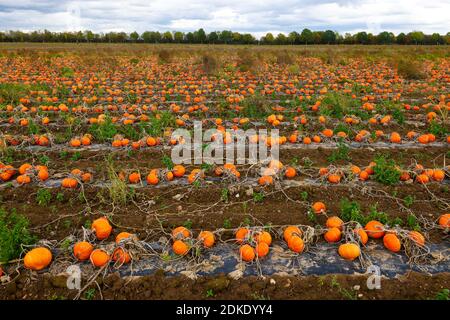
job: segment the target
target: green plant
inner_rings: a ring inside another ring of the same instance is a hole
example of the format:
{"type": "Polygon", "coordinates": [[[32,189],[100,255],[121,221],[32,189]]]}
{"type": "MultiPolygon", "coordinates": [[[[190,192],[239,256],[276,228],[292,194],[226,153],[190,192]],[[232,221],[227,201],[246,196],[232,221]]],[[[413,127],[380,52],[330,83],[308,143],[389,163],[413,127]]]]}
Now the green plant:
{"type": "Polygon", "coordinates": [[[223,223],[223,227],[226,229],[231,229],[232,225],[231,220],[229,219],[225,219],[223,223]]]}
{"type": "Polygon", "coordinates": [[[111,117],[107,116],[104,122],[99,124],[98,123],[94,124],[92,124],[88,130],[88,132],[92,134],[97,141],[104,142],[113,138],[117,133],[118,132],[116,127],[112,121],[111,117]]]}
{"type": "Polygon", "coordinates": [[[363,214],[362,216],[360,205],[355,201],[349,201],[349,200],[345,198],[340,201],[340,209],[341,213],[340,215],[342,219],[346,222],[351,221],[356,221],[362,224],[363,224],[364,220],[365,220],[363,214]]]}
{"type": "Polygon", "coordinates": [[[407,223],[408,227],[412,229],[412,230],[419,231],[421,230],[421,228],[419,224],[415,215],[411,214],[410,213],[407,217],[407,223]]]}
{"type": "Polygon", "coordinates": [[[308,199],[309,195],[307,191],[302,191],[300,194],[300,198],[304,201],[306,201],[308,199]]]}
{"type": "Polygon", "coordinates": [[[226,188],[222,188],[221,193],[221,198],[224,202],[228,202],[229,198],[230,191],[226,188]]]}
{"type": "Polygon", "coordinates": [[[64,194],[60,192],[56,195],[56,200],[60,202],[64,201],[64,194]]]}
{"type": "Polygon", "coordinates": [[[386,185],[392,185],[398,182],[401,174],[396,165],[395,161],[391,159],[387,160],[384,156],[377,156],[374,161],[376,165],[374,167],[374,176],[373,174],[375,180],[386,185]]]}
{"type": "Polygon", "coordinates": [[[95,288],[90,288],[86,290],[85,295],[85,299],[88,300],[93,300],[95,296],[96,290],[95,288]]]}
{"type": "Polygon", "coordinates": [[[206,292],[206,298],[213,297],[214,297],[214,293],[212,289],[208,289],[206,292]]]}
{"type": "Polygon", "coordinates": [[[52,196],[52,195],[49,189],[47,189],[43,188],[38,190],[36,198],[37,203],[41,206],[49,206],[47,205],[51,202],[52,196]]]}
{"type": "Polygon", "coordinates": [[[0,207],[0,263],[6,263],[13,259],[18,258],[22,252],[22,245],[29,245],[35,242],[35,238],[30,233],[28,229],[29,223],[26,217],[16,213],[14,209],[8,214],[6,210],[0,207]]]}
{"type": "Polygon", "coordinates": [[[450,290],[446,288],[447,289],[443,289],[436,294],[435,299],[436,300],[442,300],[446,301],[450,300],[450,290]]]}
{"type": "Polygon", "coordinates": [[[406,207],[411,207],[415,200],[415,197],[411,195],[407,195],[403,200],[406,207]]]}
{"type": "Polygon", "coordinates": [[[71,160],[74,161],[78,161],[81,157],[81,153],[78,151],[77,151],[73,153],[71,157],[71,160]]]}
{"type": "Polygon", "coordinates": [[[337,149],[333,151],[331,155],[326,159],[331,163],[341,160],[350,161],[351,159],[349,155],[350,148],[349,148],[347,144],[344,143],[342,139],[340,139],[340,140],[337,144],[337,149]]]}
{"type": "Polygon", "coordinates": [[[450,131],[446,128],[449,128],[443,125],[434,120],[432,120],[429,125],[428,130],[429,132],[438,137],[445,137],[450,131]]]}
{"type": "Polygon", "coordinates": [[[253,195],[253,199],[255,202],[259,202],[263,201],[265,196],[264,193],[260,192],[255,192],[253,195]]]}
{"type": "Polygon", "coordinates": [[[42,164],[47,166],[49,164],[50,160],[50,158],[49,157],[45,155],[41,155],[39,158],[39,162],[42,164]]]}
{"type": "Polygon", "coordinates": [[[189,219],[187,220],[183,223],[183,226],[188,229],[192,229],[193,222],[189,219]]]}
{"type": "Polygon", "coordinates": [[[162,158],[161,163],[162,161],[162,163],[167,169],[172,170],[174,168],[174,164],[172,160],[169,156],[165,155],[162,158]]]}

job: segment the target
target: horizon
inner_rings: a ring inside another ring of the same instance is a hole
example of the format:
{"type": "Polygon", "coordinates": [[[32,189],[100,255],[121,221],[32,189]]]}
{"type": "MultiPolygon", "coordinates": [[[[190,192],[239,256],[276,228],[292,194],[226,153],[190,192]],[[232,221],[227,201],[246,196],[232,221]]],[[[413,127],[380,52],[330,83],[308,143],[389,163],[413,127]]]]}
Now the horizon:
{"type": "Polygon", "coordinates": [[[343,35],[347,33],[353,34],[364,31],[368,33],[377,34],[384,31],[391,32],[396,35],[420,30],[426,34],[438,33],[444,36],[450,29],[450,21],[445,14],[450,11],[450,2],[441,0],[431,0],[427,2],[402,0],[394,3],[384,0],[289,0],[274,4],[267,1],[248,1],[244,3],[234,0],[228,1],[216,0],[210,1],[198,0],[185,4],[179,0],[153,1],[149,4],[140,0],[103,2],[95,0],[81,1],[62,1],[48,0],[36,2],[29,0],[0,0],[0,30],[29,32],[40,30],[48,30],[52,32],[74,32],[87,30],[97,33],[120,32],[132,33],[136,31],[140,34],[146,31],[172,32],[179,31],[187,33],[203,28],[207,33],[222,30],[230,30],[241,33],[248,33],[259,39],[269,32],[275,35],[280,33],[287,34],[292,31],[300,31],[305,28],[315,31],[331,30],[343,35]]]}

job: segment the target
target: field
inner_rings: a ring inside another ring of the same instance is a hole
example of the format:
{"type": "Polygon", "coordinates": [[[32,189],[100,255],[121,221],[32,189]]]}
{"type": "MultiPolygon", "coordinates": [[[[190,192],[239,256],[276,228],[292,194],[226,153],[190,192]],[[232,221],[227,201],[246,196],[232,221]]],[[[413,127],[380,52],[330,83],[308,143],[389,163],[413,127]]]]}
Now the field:
{"type": "Polygon", "coordinates": [[[0,44],[0,299],[436,299],[449,299],[450,155],[450,46],[239,46],[112,44],[20,44],[0,44]],[[218,134],[190,148],[205,152],[213,141],[232,145],[232,131],[255,129],[257,133],[249,137],[249,142],[279,147],[279,158],[266,163],[175,164],[171,150],[187,142],[172,133],[181,128],[193,133],[195,121],[218,134]],[[258,133],[258,129],[279,129],[279,138],[258,133]],[[77,284],[72,270],[80,270],[81,286],[70,289],[67,284],[77,284]],[[379,280],[380,288],[368,288],[379,280]],[[379,269],[380,277],[370,271],[379,269]]]}

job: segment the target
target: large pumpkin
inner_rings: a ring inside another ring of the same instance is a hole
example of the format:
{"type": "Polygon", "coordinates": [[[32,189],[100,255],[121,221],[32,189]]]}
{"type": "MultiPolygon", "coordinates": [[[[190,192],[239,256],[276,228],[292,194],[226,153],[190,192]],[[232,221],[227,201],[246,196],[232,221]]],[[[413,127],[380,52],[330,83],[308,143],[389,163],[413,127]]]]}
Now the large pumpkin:
{"type": "Polygon", "coordinates": [[[52,254],[49,249],[48,249],[44,247],[39,247],[34,249],[33,249],[26,254],[24,258],[24,266],[29,269],[37,271],[41,270],[47,267],[51,263],[52,259],[52,254]]]}

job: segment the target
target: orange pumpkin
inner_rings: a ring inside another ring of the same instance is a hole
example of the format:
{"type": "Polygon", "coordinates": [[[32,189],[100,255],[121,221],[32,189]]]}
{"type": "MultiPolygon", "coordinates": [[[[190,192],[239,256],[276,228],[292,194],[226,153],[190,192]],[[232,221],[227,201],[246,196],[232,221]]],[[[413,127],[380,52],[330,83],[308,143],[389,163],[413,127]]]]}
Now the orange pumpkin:
{"type": "Polygon", "coordinates": [[[329,228],[333,228],[334,227],[339,229],[342,230],[342,227],[344,223],[340,218],[336,216],[331,216],[333,217],[329,217],[326,222],[326,226],[329,228]]]}
{"type": "Polygon", "coordinates": [[[314,212],[314,213],[319,214],[324,213],[326,210],[326,205],[322,202],[315,202],[312,207],[312,208],[314,212]]]}
{"type": "Polygon", "coordinates": [[[109,222],[107,218],[103,217],[97,219],[93,222],[91,227],[92,229],[95,233],[98,240],[102,240],[107,239],[110,235],[112,231],[112,227],[109,222]]]}
{"type": "Polygon", "coordinates": [[[262,258],[266,256],[269,252],[269,246],[267,243],[263,242],[258,242],[255,248],[256,254],[259,257],[257,258],[262,258]]]}
{"type": "Polygon", "coordinates": [[[121,264],[126,264],[130,262],[131,261],[131,257],[129,253],[124,250],[124,249],[119,247],[115,249],[112,256],[112,260],[115,261],[119,262],[121,264]]]}
{"type": "Polygon", "coordinates": [[[365,230],[361,228],[359,228],[354,230],[355,234],[359,237],[359,239],[364,246],[368,241],[368,236],[365,230]]]}
{"type": "Polygon", "coordinates": [[[341,237],[341,230],[335,227],[331,227],[333,228],[329,228],[327,232],[325,233],[324,237],[327,242],[332,243],[340,241],[341,237]]]}
{"type": "Polygon", "coordinates": [[[109,257],[108,253],[103,250],[99,249],[95,249],[91,254],[90,256],[90,260],[92,264],[96,267],[102,267],[106,265],[110,260],[110,255],[109,257]]]}
{"type": "Polygon", "coordinates": [[[93,245],[86,241],[81,241],[83,242],[79,242],[74,245],[73,251],[75,258],[79,260],[79,261],[83,261],[88,260],[93,250],[93,245]]]}
{"type": "Polygon", "coordinates": [[[424,246],[425,244],[425,238],[420,232],[416,231],[411,231],[409,234],[409,238],[419,245],[424,246]]]}
{"type": "Polygon", "coordinates": [[[215,237],[213,233],[209,231],[201,231],[198,237],[199,242],[201,240],[205,248],[210,248],[214,245],[215,241],[215,237]]]}
{"type": "Polygon", "coordinates": [[[249,231],[247,228],[239,228],[236,232],[235,237],[238,243],[242,243],[248,237],[249,231]]]}
{"type": "Polygon", "coordinates": [[[255,252],[254,248],[247,244],[241,246],[239,251],[241,259],[247,262],[253,261],[255,257],[255,252]]]}
{"type": "Polygon", "coordinates": [[[304,248],[304,242],[299,236],[295,235],[294,235],[290,237],[288,241],[288,248],[294,252],[299,253],[303,252],[304,248]]]}
{"type": "Polygon", "coordinates": [[[259,243],[265,243],[269,246],[271,245],[272,241],[272,237],[269,232],[265,231],[261,231],[263,232],[258,232],[255,237],[256,242],[259,243]]]}
{"type": "Polygon", "coordinates": [[[438,222],[440,226],[446,228],[450,228],[450,213],[447,213],[440,216],[438,222]]]}
{"type": "Polygon", "coordinates": [[[173,239],[183,239],[191,237],[191,235],[190,231],[186,228],[182,226],[179,226],[172,231],[172,235],[173,239]]]}
{"type": "Polygon", "coordinates": [[[367,223],[365,227],[365,230],[370,238],[378,239],[383,237],[385,233],[384,230],[384,225],[378,221],[372,220],[367,223]]]}
{"type": "Polygon", "coordinates": [[[177,241],[174,241],[172,248],[175,254],[180,255],[186,255],[189,251],[189,247],[184,241],[180,240],[175,240],[177,241]]]}
{"type": "Polygon", "coordinates": [[[39,247],[31,250],[32,251],[27,252],[24,258],[24,266],[28,269],[35,270],[33,271],[38,271],[43,269],[50,265],[50,264],[52,260],[52,254],[49,249],[48,249],[44,247],[39,247]]]}
{"type": "Polygon", "coordinates": [[[360,256],[360,249],[358,245],[353,243],[344,243],[346,244],[341,244],[338,249],[338,252],[341,257],[347,260],[353,260],[360,256]]]}
{"type": "Polygon", "coordinates": [[[387,233],[383,238],[383,243],[385,247],[389,250],[393,252],[399,252],[401,248],[401,243],[399,239],[396,235],[392,233],[387,233]]]}
{"type": "Polygon", "coordinates": [[[288,240],[293,236],[297,236],[301,237],[302,235],[302,231],[296,226],[288,226],[284,231],[283,235],[286,242],[290,241],[288,240]]]}

